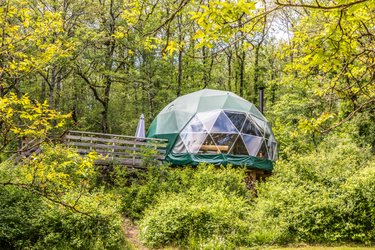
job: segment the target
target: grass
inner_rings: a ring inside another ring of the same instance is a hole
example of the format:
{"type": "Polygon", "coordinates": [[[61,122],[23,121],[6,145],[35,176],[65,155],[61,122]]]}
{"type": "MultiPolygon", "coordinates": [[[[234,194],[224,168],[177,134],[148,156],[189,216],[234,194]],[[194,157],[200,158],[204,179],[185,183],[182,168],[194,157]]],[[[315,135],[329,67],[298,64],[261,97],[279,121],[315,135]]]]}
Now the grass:
{"type": "Polygon", "coordinates": [[[375,250],[375,248],[374,246],[370,247],[358,246],[334,246],[330,247],[326,246],[298,246],[294,247],[270,247],[264,248],[262,249],[273,250],[316,250],[368,250],[373,249],[375,250]]]}

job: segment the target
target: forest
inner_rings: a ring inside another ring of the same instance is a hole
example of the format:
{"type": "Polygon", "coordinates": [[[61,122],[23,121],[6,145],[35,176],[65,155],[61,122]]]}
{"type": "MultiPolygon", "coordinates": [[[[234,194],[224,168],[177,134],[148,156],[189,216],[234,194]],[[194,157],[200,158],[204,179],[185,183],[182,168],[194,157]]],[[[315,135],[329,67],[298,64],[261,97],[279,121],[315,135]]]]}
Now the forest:
{"type": "Polygon", "coordinates": [[[331,246],[355,245],[370,247],[375,243],[375,0],[369,0],[111,0],[0,0],[0,249],[154,249],[247,249],[304,244],[331,246]],[[77,151],[55,142],[66,130],[74,130],[134,136],[140,115],[144,114],[147,128],[162,109],[178,97],[205,88],[232,92],[258,106],[259,91],[264,88],[264,114],[270,123],[278,145],[278,158],[274,163],[272,176],[255,184],[255,191],[245,187],[246,168],[239,166],[217,166],[209,165],[171,167],[167,162],[161,166],[154,151],[146,148],[143,152],[145,171],[131,171],[122,166],[99,167],[93,163],[101,156],[94,152],[81,156],[77,151]],[[42,150],[19,163],[15,159],[23,144],[31,141],[39,143],[42,150]],[[137,229],[138,235],[135,243],[127,236],[126,227],[129,223],[137,229]]]}

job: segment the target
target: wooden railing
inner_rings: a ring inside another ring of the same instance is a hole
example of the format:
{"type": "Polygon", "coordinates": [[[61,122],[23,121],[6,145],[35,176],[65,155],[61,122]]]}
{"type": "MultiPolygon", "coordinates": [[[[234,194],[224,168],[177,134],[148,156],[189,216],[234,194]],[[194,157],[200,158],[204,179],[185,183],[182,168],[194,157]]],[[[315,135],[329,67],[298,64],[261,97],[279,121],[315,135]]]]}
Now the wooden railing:
{"type": "Polygon", "coordinates": [[[141,166],[147,150],[152,150],[155,154],[147,157],[153,157],[158,160],[163,160],[166,152],[167,140],[148,138],[139,138],[121,135],[97,133],[80,131],[73,131],[71,130],[66,132],[63,138],[63,142],[67,145],[76,148],[79,154],[87,154],[93,151],[97,152],[100,157],[95,163],[104,165],[112,163],[119,165],[124,165],[136,167],[140,167],[141,166]]]}

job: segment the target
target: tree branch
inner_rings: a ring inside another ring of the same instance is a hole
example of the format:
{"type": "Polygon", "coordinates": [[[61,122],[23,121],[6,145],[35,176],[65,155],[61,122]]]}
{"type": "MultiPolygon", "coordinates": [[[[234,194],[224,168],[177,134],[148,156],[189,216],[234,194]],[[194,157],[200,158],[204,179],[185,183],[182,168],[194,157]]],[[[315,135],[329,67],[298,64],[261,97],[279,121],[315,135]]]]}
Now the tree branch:
{"type": "Polygon", "coordinates": [[[324,130],[321,130],[320,133],[327,133],[339,126],[348,121],[357,113],[366,107],[370,104],[374,102],[375,102],[375,97],[371,99],[364,103],[356,109],[353,111],[346,117],[334,125],[324,130]]]}
{"type": "Polygon", "coordinates": [[[283,3],[278,0],[276,0],[276,4],[280,6],[287,7],[307,8],[316,9],[330,10],[337,9],[344,9],[357,4],[363,3],[368,1],[370,0],[359,0],[357,1],[344,4],[335,5],[331,6],[325,6],[321,5],[318,3],[317,5],[301,4],[295,4],[290,2],[286,3],[283,3]]]}
{"type": "Polygon", "coordinates": [[[145,35],[147,36],[152,35],[156,33],[165,26],[169,24],[169,23],[173,21],[173,20],[180,11],[188,4],[190,0],[182,0],[177,9],[161,24],[155,29],[151,32],[145,35]]]}

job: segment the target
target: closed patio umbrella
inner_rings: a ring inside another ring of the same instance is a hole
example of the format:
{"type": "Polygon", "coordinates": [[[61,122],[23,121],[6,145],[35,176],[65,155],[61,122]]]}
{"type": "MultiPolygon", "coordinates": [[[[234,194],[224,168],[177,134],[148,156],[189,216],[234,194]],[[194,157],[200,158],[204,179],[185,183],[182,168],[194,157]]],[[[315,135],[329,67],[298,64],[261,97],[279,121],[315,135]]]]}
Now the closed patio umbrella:
{"type": "Polygon", "coordinates": [[[137,140],[145,140],[145,129],[144,114],[141,114],[137,127],[136,133],[135,134],[135,138],[136,136],[137,140]]]}

